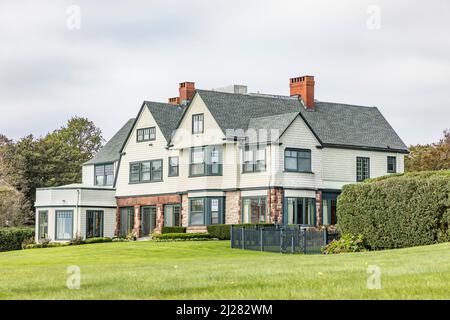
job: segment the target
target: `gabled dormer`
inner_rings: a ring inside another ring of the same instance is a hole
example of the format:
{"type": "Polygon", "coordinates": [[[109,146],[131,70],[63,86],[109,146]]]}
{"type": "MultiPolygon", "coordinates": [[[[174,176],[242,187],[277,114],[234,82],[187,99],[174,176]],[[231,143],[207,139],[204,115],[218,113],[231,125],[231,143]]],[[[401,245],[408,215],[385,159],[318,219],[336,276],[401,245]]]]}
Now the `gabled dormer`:
{"type": "Polygon", "coordinates": [[[114,187],[116,175],[117,173],[118,163],[120,159],[120,151],[124,142],[128,136],[135,119],[130,119],[125,124],[104,146],[94,157],[83,165],[82,170],[82,184],[87,186],[106,187],[114,187]]]}

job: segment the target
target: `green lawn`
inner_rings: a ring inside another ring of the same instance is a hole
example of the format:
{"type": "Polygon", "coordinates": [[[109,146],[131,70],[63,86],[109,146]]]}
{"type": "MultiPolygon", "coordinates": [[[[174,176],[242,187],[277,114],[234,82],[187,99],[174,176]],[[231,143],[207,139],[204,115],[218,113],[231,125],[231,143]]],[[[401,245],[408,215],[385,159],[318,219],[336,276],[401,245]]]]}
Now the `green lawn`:
{"type": "Polygon", "coordinates": [[[299,255],[266,253],[229,249],[229,241],[208,241],[204,242],[131,242],[94,244],[68,247],[26,250],[0,253],[0,299],[349,299],[450,299],[450,243],[405,249],[328,256],[318,255],[299,255]],[[77,264],[81,270],[81,289],[72,291],[66,287],[67,274],[66,267],[77,264]],[[366,288],[368,264],[381,267],[381,290],[371,290],[366,288]]]}

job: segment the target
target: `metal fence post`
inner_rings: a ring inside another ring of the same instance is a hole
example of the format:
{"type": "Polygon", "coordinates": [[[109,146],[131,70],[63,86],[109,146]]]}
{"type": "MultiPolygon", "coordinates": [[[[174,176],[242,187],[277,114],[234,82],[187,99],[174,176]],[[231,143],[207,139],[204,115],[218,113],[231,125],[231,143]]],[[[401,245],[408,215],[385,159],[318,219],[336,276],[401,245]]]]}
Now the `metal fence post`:
{"type": "Polygon", "coordinates": [[[231,244],[231,248],[234,248],[234,244],[233,233],[233,225],[231,225],[230,228],[230,236],[231,244]]]}
{"type": "Polygon", "coordinates": [[[292,234],[291,237],[291,251],[293,255],[295,252],[294,236],[294,234],[292,234]]]}
{"type": "Polygon", "coordinates": [[[326,226],[323,233],[324,246],[326,246],[328,243],[328,239],[326,226]]]}
{"type": "Polygon", "coordinates": [[[241,237],[242,243],[242,249],[245,249],[245,231],[244,229],[246,228],[242,227],[241,226],[242,233],[241,237]]]}
{"type": "Polygon", "coordinates": [[[282,253],[282,231],[281,229],[279,233],[280,237],[279,242],[280,247],[279,250],[280,248],[280,253],[282,253]]]}
{"type": "Polygon", "coordinates": [[[307,253],[306,246],[306,229],[304,229],[303,231],[302,229],[302,233],[303,239],[302,237],[303,245],[303,253],[305,254],[307,253]]]}
{"type": "Polygon", "coordinates": [[[260,232],[260,251],[264,251],[263,244],[263,230],[261,227],[260,232]]]}

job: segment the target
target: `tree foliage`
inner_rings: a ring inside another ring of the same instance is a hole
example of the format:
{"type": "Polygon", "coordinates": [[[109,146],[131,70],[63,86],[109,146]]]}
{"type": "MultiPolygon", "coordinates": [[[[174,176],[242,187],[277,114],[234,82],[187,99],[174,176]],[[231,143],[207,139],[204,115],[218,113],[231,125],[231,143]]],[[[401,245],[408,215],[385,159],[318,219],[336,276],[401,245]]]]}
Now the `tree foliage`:
{"type": "Polygon", "coordinates": [[[428,171],[402,174],[377,178],[358,184],[352,184],[344,186],[341,194],[338,198],[337,214],[338,218],[338,226],[341,232],[356,235],[362,234],[370,249],[386,249],[407,247],[432,244],[440,242],[450,241],[450,171],[428,171]]]}
{"type": "Polygon", "coordinates": [[[72,117],[66,125],[40,138],[36,138],[32,135],[26,136],[15,142],[0,134],[0,180],[20,193],[25,194],[25,199],[32,203],[34,202],[36,188],[49,187],[81,182],[81,170],[82,164],[92,158],[101,148],[104,140],[100,129],[95,126],[93,122],[81,117],[72,117]]]}
{"type": "Polygon", "coordinates": [[[440,170],[445,170],[450,169],[450,130],[444,130],[444,136],[439,142],[431,144],[425,145],[416,145],[410,147],[410,152],[409,156],[405,158],[405,170],[408,172],[417,171],[440,170]]]}

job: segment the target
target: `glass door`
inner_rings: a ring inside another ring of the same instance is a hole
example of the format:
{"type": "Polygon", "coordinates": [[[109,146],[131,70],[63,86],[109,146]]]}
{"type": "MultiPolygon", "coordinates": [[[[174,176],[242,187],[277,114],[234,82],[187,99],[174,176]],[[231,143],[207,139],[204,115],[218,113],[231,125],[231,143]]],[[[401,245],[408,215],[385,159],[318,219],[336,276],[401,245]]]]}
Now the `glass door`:
{"type": "Polygon", "coordinates": [[[154,206],[146,206],[141,208],[141,235],[145,237],[146,236],[153,232],[153,231],[156,227],[156,207],[154,206]]]}

